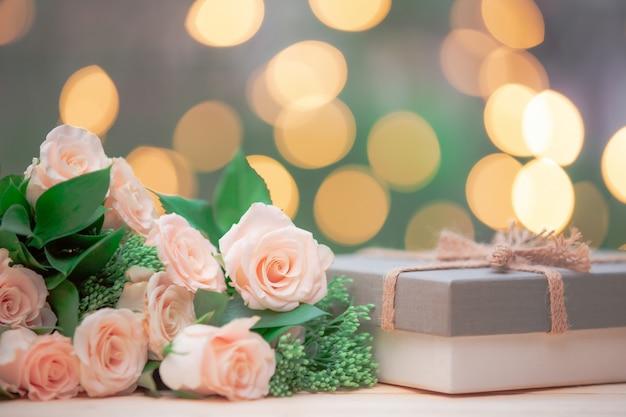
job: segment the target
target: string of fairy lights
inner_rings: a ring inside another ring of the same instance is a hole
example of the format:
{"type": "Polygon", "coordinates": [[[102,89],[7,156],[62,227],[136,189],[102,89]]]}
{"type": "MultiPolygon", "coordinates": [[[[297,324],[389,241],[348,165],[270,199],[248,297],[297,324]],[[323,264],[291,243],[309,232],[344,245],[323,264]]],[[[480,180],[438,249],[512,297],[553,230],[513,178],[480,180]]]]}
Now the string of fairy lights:
{"type": "MultiPolygon", "coordinates": [[[[483,121],[486,135],[498,151],[476,160],[465,181],[466,205],[441,199],[420,205],[405,225],[404,247],[408,249],[429,249],[434,243],[434,231],[451,226],[471,238],[476,219],[493,230],[505,229],[513,219],[533,231],[549,228],[560,231],[574,223],[593,244],[599,246],[609,233],[609,207],[599,188],[604,185],[616,200],[626,203],[626,167],[621,160],[626,150],[626,128],[616,131],[604,150],[601,165],[603,185],[586,181],[573,183],[565,169],[576,162],[584,144],[585,126],[576,105],[562,93],[550,89],[549,78],[540,61],[528,50],[542,43],[545,29],[542,13],[533,0],[455,0],[450,11],[450,31],[440,44],[439,65],[448,83],[462,94],[484,100],[483,121]]],[[[341,163],[354,146],[359,116],[340,97],[352,70],[340,48],[320,40],[304,40],[285,47],[249,74],[245,91],[248,106],[258,118],[272,127],[273,141],[281,158],[260,154],[248,155],[249,162],[267,182],[273,202],[294,219],[300,207],[302,189],[291,173],[293,167],[310,171],[335,166],[313,191],[313,221],[328,240],[344,246],[366,245],[386,226],[395,194],[419,194],[438,174],[442,164],[442,153],[437,131],[423,115],[407,109],[389,112],[376,120],[365,136],[367,160],[359,163],[341,163]]],[[[125,155],[137,175],[150,190],[192,198],[198,196],[197,174],[217,171],[225,166],[244,140],[246,127],[237,109],[227,102],[209,98],[186,109],[175,126],[170,148],[141,145],[125,155]]],[[[83,126],[105,139],[120,112],[118,86],[102,65],[89,65],[69,74],[59,96],[59,122],[83,126]]],[[[209,48],[230,48],[252,39],[264,22],[264,0],[195,0],[188,9],[184,25],[189,36],[209,48]]],[[[347,32],[367,31],[382,23],[393,6],[391,0],[308,0],[313,16],[332,30],[347,32]]],[[[5,0],[0,3],[0,46],[17,42],[36,22],[36,3],[32,0],[5,0]]]]}

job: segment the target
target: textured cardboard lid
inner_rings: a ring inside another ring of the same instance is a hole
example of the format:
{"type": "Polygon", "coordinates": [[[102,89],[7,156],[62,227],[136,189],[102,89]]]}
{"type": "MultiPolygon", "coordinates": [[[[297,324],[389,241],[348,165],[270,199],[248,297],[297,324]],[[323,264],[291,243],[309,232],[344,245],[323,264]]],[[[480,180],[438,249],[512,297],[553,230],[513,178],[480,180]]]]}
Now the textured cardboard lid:
{"type": "MultiPolygon", "coordinates": [[[[457,269],[402,273],[398,279],[396,289],[396,329],[445,336],[484,335],[547,332],[551,329],[547,280],[543,275],[516,271],[499,272],[489,268],[457,269]]],[[[560,269],[564,281],[566,305],[570,330],[618,327],[626,326],[626,263],[593,264],[589,274],[560,269]]],[[[413,259],[392,259],[366,255],[355,254],[351,255],[337,255],[328,273],[329,279],[337,275],[344,275],[355,280],[349,289],[357,304],[373,303],[377,306],[372,312],[373,325],[380,325],[383,276],[392,268],[413,265],[420,262],[413,259]]]]}

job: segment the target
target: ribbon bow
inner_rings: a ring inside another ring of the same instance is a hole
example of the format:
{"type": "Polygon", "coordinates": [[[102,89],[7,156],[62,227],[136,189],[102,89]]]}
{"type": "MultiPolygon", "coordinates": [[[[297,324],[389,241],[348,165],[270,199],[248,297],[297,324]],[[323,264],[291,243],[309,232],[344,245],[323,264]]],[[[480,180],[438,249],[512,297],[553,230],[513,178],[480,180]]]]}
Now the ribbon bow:
{"type": "Polygon", "coordinates": [[[582,235],[576,228],[572,228],[569,237],[548,232],[535,234],[525,229],[516,229],[512,224],[507,233],[496,233],[493,246],[481,244],[449,231],[443,231],[440,236],[438,246],[435,252],[436,262],[392,269],[384,277],[381,329],[388,331],[395,329],[395,288],[398,276],[404,272],[466,268],[480,268],[489,267],[499,270],[515,270],[542,274],[547,278],[550,300],[551,328],[549,334],[563,334],[568,328],[567,314],[565,306],[563,281],[560,272],[553,268],[564,268],[585,273],[590,270],[591,264],[589,247],[581,241],[582,235]]]}

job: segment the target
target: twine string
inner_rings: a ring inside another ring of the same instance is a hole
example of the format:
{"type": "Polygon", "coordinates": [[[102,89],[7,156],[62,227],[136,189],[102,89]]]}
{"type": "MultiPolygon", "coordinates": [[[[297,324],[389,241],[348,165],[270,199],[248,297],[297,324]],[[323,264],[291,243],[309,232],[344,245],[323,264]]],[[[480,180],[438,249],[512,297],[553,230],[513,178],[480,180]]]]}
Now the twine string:
{"type": "MultiPolygon", "coordinates": [[[[577,229],[572,228],[569,237],[546,232],[534,234],[524,229],[517,229],[512,225],[506,234],[500,233],[494,238],[495,244],[491,246],[478,243],[452,232],[446,231],[441,232],[438,246],[435,252],[437,261],[391,269],[386,273],[383,283],[383,300],[381,318],[381,329],[385,331],[395,330],[395,299],[397,282],[400,274],[408,272],[469,268],[481,268],[490,267],[499,271],[512,270],[541,274],[546,277],[550,302],[551,329],[548,334],[560,334],[566,332],[569,327],[565,305],[564,287],[561,275],[555,268],[559,267],[582,272],[590,271],[591,263],[588,245],[581,242],[582,235],[577,229]]],[[[616,257],[605,257],[601,262],[615,262],[616,257]]],[[[390,252],[383,250],[368,250],[369,254],[390,252]]],[[[425,259],[433,257],[427,253],[425,259]]],[[[421,258],[419,254],[411,257],[421,258]]]]}
{"type": "Polygon", "coordinates": [[[476,268],[489,267],[489,262],[482,260],[465,260],[461,261],[453,261],[433,263],[429,263],[404,267],[400,267],[389,270],[386,274],[383,280],[383,290],[381,320],[381,329],[385,331],[391,331],[395,329],[395,304],[396,286],[398,278],[402,273],[424,271],[453,269],[464,268],[476,268]]]}

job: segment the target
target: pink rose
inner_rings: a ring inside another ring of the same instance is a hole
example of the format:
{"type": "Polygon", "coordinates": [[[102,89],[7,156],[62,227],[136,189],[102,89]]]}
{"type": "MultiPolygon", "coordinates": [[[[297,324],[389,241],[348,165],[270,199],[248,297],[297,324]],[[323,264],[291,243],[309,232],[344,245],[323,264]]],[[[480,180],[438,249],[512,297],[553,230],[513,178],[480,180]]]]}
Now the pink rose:
{"type": "Polygon", "coordinates": [[[0,381],[10,381],[4,389],[24,395],[27,393],[30,400],[70,399],[78,394],[80,378],[79,371],[79,361],[73,351],[71,339],[58,333],[37,336],[30,330],[23,328],[17,328],[4,332],[0,337],[0,357],[7,358],[0,363],[0,381]]]}
{"type": "Polygon", "coordinates": [[[9,266],[12,261],[10,257],[9,252],[8,250],[4,248],[0,248],[0,274],[2,274],[9,266]]]}
{"type": "Polygon", "coordinates": [[[153,201],[145,187],[140,182],[134,174],[131,166],[122,158],[113,158],[111,173],[110,192],[105,202],[105,207],[110,208],[105,214],[104,228],[111,228],[116,229],[124,225],[128,225],[133,230],[141,234],[146,235],[150,230],[155,220],[158,216],[153,201]]]}
{"type": "Polygon", "coordinates": [[[221,266],[215,257],[218,251],[199,231],[189,225],[186,219],[177,214],[173,213],[162,216],[157,220],[153,229],[147,237],[146,244],[156,246],[159,258],[164,265],[167,272],[175,284],[183,286],[195,293],[200,288],[220,292],[224,292],[226,288],[225,279],[221,266]]]}
{"type": "Polygon", "coordinates": [[[222,253],[226,274],[249,307],[255,309],[269,309],[282,312],[293,310],[301,303],[314,304],[326,295],[327,291],[326,271],[333,261],[333,252],[326,246],[318,243],[309,232],[296,227],[289,218],[277,207],[255,202],[234,226],[220,239],[219,244],[222,253]]]}
{"type": "Polygon", "coordinates": [[[26,395],[26,391],[22,386],[21,382],[22,376],[22,371],[26,353],[38,337],[33,331],[23,327],[15,327],[15,328],[7,330],[0,334],[0,385],[5,391],[22,395],[26,395]]]}
{"type": "Polygon", "coordinates": [[[117,305],[118,308],[129,308],[143,312],[144,327],[147,331],[148,343],[151,359],[163,360],[163,348],[179,333],[187,326],[193,323],[196,319],[193,302],[194,294],[184,287],[174,284],[166,272],[158,272],[152,274],[147,282],[131,282],[126,284],[117,305]]]}
{"type": "Polygon", "coordinates": [[[148,283],[146,298],[146,307],[145,312],[148,325],[149,350],[154,353],[158,359],[163,359],[163,348],[178,334],[186,327],[192,324],[196,319],[193,302],[194,294],[184,287],[173,284],[166,272],[159,272],[151,277],[148,283]]]}
{"type": "Polygon", "coordinates": [[[87,130],[69,125],[61,125],[50,131],[45,140],[40,146],[40,157],[33,162],[26,170],[25,177],[30,179],[27,189],[27,199],[34,205],[39,196],[46,190],[57,184],[81,175],[108,167],[112,163],[104,152],[100,139],[95,135],[87,130]]]}
{"type": "Polygon", "coordinates": [[[122,293],[116,305],[118,309],[124,308],[136,312],[143,312],[146,301],[146,294],[148,282],[151,276],[155,274],[155,271],[149,268],[137,266],[132,266],[126,271],[126,277],[130,280],[125,283],[122,293]]]}
{"type": "Polygon", "coordinates": [[[164,383],[173,390],[184,390],[204,396],[216,394],[226,396],[229,400],[256,399],[266,396],[269,391],[269,382],[275,370],[276,365],[274,352],[267,342],[259,335],[249,330],[257,321],[259,317],[235,319],[222,327],[197,324],[189,326],[172,341],[172,351],[163,360],[160,367],[160,374],[164,383]]]}
{"type": "Polygon", "coordinates": [[[21,384],[28,393],[28,398],[32,400],[68,399],[77,395],[80,381],[80,368],[78,359],[73,351],[71,339],[58,333],[38,336],[35,341],[25,355],[25,359],[23,364],[21,384]]]}
{"type": "Polygon", "coordinates": [[[55,329],[53,329],[57,322],[57,318],[55,314],[48,303],[45,303],[44,307],[39,311],[39,315],[32,320],[25,323],[25,326],[29,328],[37,328],[41,329],[44,328],[48,328],[50,333],[55,329]]]}
{"type": "Polygon", "coordinates": [[[117,394],[126,394],[134,391],[138,380],[147,361],[147,344],[142,325],[141,317],[126,309],[102,308],[86,316],[76,329],[74,336],[74,349],[80,361],[81,385],[90,397],[99,397],[117,394]]]}
{"type": "Polygon", "coordinates": [[[6,249],[0,249],[0,325],[26,325],[24,326],[43,324],[52,325],[56,324],[56,318],[46,305],[46,300],[48,293],[43,277],[35,272],[21,265],[16,265],[9,267],[7,262],[8,256],[6,249]],[[46,316],[41,318],[42,313],[46,316]]]}

